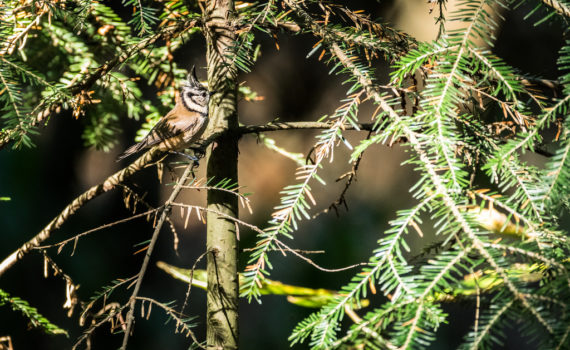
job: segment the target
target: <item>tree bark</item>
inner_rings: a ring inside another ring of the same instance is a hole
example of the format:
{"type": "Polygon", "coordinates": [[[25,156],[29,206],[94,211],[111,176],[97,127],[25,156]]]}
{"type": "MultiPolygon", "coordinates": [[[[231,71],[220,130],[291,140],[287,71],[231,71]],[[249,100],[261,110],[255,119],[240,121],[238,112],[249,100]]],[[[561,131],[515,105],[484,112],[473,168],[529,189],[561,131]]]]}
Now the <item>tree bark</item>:
{"type": "MultiPolygon", "coordinates": [[[[211,96],[210,107],[210,122],[206,134],[214,132],[228,131],[208,148],[206,155],[208,180],[214,178],[216,182],[223,179],[230,179],[232,183],[237,183],[238,135],[230,131],[238,129],[237,104],[237,71],[232,61],[235,35],[230,24],[234,11],[234,2],[230,0],[208,0],[206,5],[207,17],[206,27],[208,74],[209,89],[216,92],[211,96]]],[[[237,268],[238,246],[235,223],[210,211],[207,214],[207,248],[209,252],[207,262],[208,287],[207,292],[207,349],[238,349],[238,300],[239,294],[237,268]]],[[[207,196],[207,208],[232,217],[238,217],[238,198],[234,195],[221,191],[210,190],[207,196]]]]}

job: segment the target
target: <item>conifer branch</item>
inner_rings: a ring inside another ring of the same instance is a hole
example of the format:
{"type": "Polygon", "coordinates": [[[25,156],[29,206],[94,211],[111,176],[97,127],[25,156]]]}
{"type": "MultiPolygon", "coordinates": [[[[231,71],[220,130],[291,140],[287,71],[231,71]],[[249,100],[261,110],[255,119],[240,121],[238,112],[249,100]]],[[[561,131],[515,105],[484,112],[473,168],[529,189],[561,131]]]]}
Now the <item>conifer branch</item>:
{"type": "MultiPolygon", "coordinates": [[[[468,249],[476,249],[501,277],[508,288],[524,307],[529,310],[544,327],[552,334],[553,329],[537,310],[528,301],[525,297],[513,283],[505,271],[499,265],[488,251],[471,226],[461,212],[451,196],[424,150],[422,144],[418,139],[415,132],[407,128],[406,124],[401,124],[404,135],[408,140],[418,155],[431,179],[431,181],[435,186],[436,194],[443,197],[443,202],[458,223],[462,230],[469,238],[472,244],[468,249]]],[[[384,100],[373,87],[372,81],[360,72],[353,62],[348,58],[337,44],[331,43],[331,51],[339,60],[344,66],[356,76],[371,98],[375,100],[395,121],[402,119],[384,100]]],[[[404,349],[411,341],[415,327],[412,325],[404,343],[404,349]]],[[[416,313],[416,317],[412,318],[417,324],[421,315],[423,307],[421,303],[417,306],[416,313]]],[[[323,318],[319,318],[303,326],[310,327],[312,323],[315,327],[318,322],[322,322],[323,318]]],[[[318,333],[322,336],[329,333],[327,329],[323,329],[321,325],[318,333]]],[[[316,344],[324,345],[324,338],[315,338],[316,344]]],[[[334,326],[335,322],[326,324],[334,326]]],[[[426,291],[432,289],[427,287],[426,291]]],[[[465,249],[462,253],[466,253],[465,249]]],[[[431,283],[435,283],[434,279],[431,283]]]]}
{"type": "Polygon", "coordinates": [[[268,260],[267,254],[274,246],[278,235],[283,235],[290,238],[292,233],[297,227],[297,222],[303,218],[310,219],[307,210],[310,206],[307,199],[316,205],[309,184],[310,180],[317,177],[317,171],[325,158],[332,157],[334,147],[338,139],[343,139],[339,135],[344,129],[344,125],[354,123],[353,116],[356,116],[362,91],[349,96],[341,107],[337,108],[332,124],[320,137],[314,148],[315,152],[315,158],[311,164],[305,164],[297,169],[297,177],[301,182],[295,185],[286,187],[282,192],[281,204],[275,208],[270,225],[259,238],[255,251],[251,254],[250,263],[245,269],[246,283],[241,294],[250,298],[259,296],[259,284],[269,272],[264,268],[268,260]]]}
{"type": "MultiPolygon", "coordinates": [[[[435,41],[423,43],[372,18],[372,13],[351,9],[352,3],[317,0],[269,0],[260,2],[163,0],[150,4],[141,0],[123,0],[132,16],[93,0],[64,2],[8,0],[0,10],[0,104],[4,109],[0,148],[10,144],[32,146],[32,135],[54,115],[67,108],[87,122],[83,135],[87,145],[108,151],[116,142],[120,118],[146,119],[136,136],[142,138],[165,113],[138,85],[137,78],[163,92],[156,94],[164,106],[171,104],[178,83],[187,73],[176,56],[186,40],[198,33],[206,38],[210,123],[195,151],[207,154],[207,180],[185,185],[179,177],[172,195],[184,189],[207,190],[207,207],[167,200],[155,210],[133,192],[123,198],[133,216],[96,227],[49,246],[49,238],[90,200],[123,184],[126,178],[157,160],[163,154],[154,149],[73,200],[39,233],[0,263],[0,276],[33,249],[62,248],[92,232],[147,215],[156,215],[151,242],[137,275],[102,288],[84,308],[79,320],[81,327],[88,316],[94,318],[73,348],[89,341],[95,329],[108,322],[123,333],[123,350],[133,333],[135,305],[148,316],[152,305],[161,307],[190,336],[192,324],[168,304],[139,296],[152,251],[165,222],[175,231],[168,209],[178,207],[187,224],[192,213],[207,223],[207,270],[197,279],[207,291],[207,348],[235,349],[238,345],[238,295],[257,300],[274,283],[265,277],[278,268],[272,260],[272,252],[291,253],[326,273],[342,269],[325,269],[286,244],[284,238],[294,239],[305,220],[313,220],[316,203],[311,187],[314,179],[324,184],[321,173],[339,145],[351,149],[350,160],[339,179],[346,179],[344,190],[328,210],[344,203],[344,195],[355,178],[363,154],[376,144],[401,144],[407,155],[403,164],[413,167],[420,179],[409,189],[415,203],[397,213],[361,267],[341,289],[311,305],[320,308],[298,324],[289,338],[291,345],[306,341],[313,350],[347,347],[412,349],[432,346],[439,326],[456,316],[444,313],[443,303],[471,301],[476,305],[471,330],[465,334],[462,349],[494,348],[513,319],[522,319],[520,333],[538,340],[537,347],[567,348],[570,336],[567,296],[570,289],[570,241],[561,220],[570,206],[568,187],[570,159],[570,41],[560,49],[557,64],[561,73],[556,80],[537,79],[516,70],[491,51],[503,14],[517,7],[511,0],[462,0],[449,18],[460,26],[446,31],[445,0],[433,0],[429,12],[439,5],[439,34],[435,41]],[[259,37],[267,34],[279,51],[280,35],[297,38],[317,38],[307,57],[315,56],[349,85],[347,96],[333,114],[315,121],[271,122],[260,125],[239,125],[237,101],[241,94],[256,102],[257,93],[239,83],[237,71],[252,72],[267,46],[259,37]],[[237,178],[239,137],[258,134],[267,146],[297,163],[296,182],[282,190],[280,202],[264,230],[239,218],[239,206],[252,210],[237,178]],[[263,133],[288,130],[320,130],[308,157],[276,146],[263,133]],[[127,303],[106,302],[112,291],[133,281],[134,289],[127,303]],[[361,317],[352,310],[368,305],[367,294],[381,293],[388,299],[361,317]],[[255,232],[258,241],[249,249],[238,248],[240,227],[255,232]],[[360,102],[375,105],[370,124],[360,122],[360,102]],[[548,156],[547,164],[530,165],[522,154],[528,151],[548,156]],[[237,256],[241,250],[250,254],[245,273],[237,275],[237,256]],[[418,255],[410,245],[412,239],[423,244],[424,252],[418,255]],[[354,148],[344,136],[348,132],[359,139],[354,148]],[[423,234],[435,233],[439,238],[431,245],[423,234]],[[389,61],[394,71],[374,70],[389,61]],[[55,57],[43,66],[41,52],[55,57]],[[389,85],[379,84],[374,76],[382,74],[389,85]],[[138,202],[150,209],[135,215],[138,202]],[[101,311],[92,312],[103,301],[101,311]],[[355,323],[347,331],[345,322],[355,323]]],[[[570,18],[568,0],[541,0],[529,14],[546,13],[537,23],[570,18]]],[[[65,278],[67,287],[76,286],[46,255],[46,265],[65,278]]],[[[68,301],[75,298],[68,288],[68,301]]],[[[38,313],[29,320],[43,319],[38,313]]]]}
{"type": "MultiPolygon", "coordinates": [[[[92,73],[86,76],[80,81],[68,87],[70,99],[83,95],[98,81],[119,65],[125,62],[130,58],[149,46],[160,40],[169,40],[189,29],[199,25],[199,21],[195,19],[179,22],[173,26],[166,28],[154,35],[141,40],[141,41],[125,50],[113,58],[104,63],[92,73]]],[[[58,113],[67,101],[61,101],[44,105],[44,102],[35,108],[41,110],[34,118],[31,126],[38,126],[54,112],[58,113]]],[[[17,132],[17,130],[5,130],[0,133],[0,150],[8,144],[17,132]]]]}
{"type": "Polygon", "coordinates": [[[559,14],[567,18],[570,18],[570,9],[565,3],[555,0],[542,0],[543,3],[552,8],[559,14]]]}
{"type": "Polygon", "coordinates": [[[475,350],[479,349],[481,344],[485,337],[488,337],[492,330],[496,325],[496,324],[505,313],[511,308],[515,301],[514,299],[506,303],[500,308],[495,312],[493,314],[491,319],[487,321],[485,327],[480,330],[476,335],[469,349],[471,350],[475,350]]]}
{"type": "MultiPolygon", "coordinates": [[[[302,1],[294,0],[285,0],[284,3],[295,12],[301,20],[300,25],[312,34],[322,38],[328,43],[333,42],[342,42],[351,45],[359,45],[366,49],[385,52],[388,56],[392,56],[396,57],[405,54],[410,48],[414,48],[417,44],[410,36],[398,32],[393,36],[387,35],[389,30],[384,31],[385,36],[380,38],[369,36],[362,32],[347,33],[337,28],[330,28],[326,26],[326,19],[324,25],[318,24],[316,20],[306,11],[302,7],[302,1]],[[388,42],[389,46],[386,45],[388,42]]],[[[375,32],[376,35],[382,34],[379,32],[375,32]]]]}

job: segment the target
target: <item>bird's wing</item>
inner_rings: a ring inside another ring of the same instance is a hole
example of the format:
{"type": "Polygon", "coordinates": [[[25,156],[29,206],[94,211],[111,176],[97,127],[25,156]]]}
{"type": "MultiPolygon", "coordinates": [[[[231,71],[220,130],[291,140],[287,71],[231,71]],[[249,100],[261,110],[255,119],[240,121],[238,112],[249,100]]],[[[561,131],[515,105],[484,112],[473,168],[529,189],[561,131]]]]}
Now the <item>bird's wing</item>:
{"type": "Polygon", "coordinates": [[[202,127],[204,119],[194,112],[182,111],[176,108],[175,108],[162,118],[159,121],[149,132],[142,141],[130,147],[122,154],[117,159],[120,160],[125,158],[146,148],[149,148],[162,142],[179,136],[192,129],[197,130],[202,127]]]}
{"type": "Polygon", "coordinates": [[[163,141],[180,135],[196,126],[196,124],[200,122],[200,116],[186,113],[176,113],[174,110],[170,112],[156,124],[145,138],[145,147],[151,147],[163,141]]]}

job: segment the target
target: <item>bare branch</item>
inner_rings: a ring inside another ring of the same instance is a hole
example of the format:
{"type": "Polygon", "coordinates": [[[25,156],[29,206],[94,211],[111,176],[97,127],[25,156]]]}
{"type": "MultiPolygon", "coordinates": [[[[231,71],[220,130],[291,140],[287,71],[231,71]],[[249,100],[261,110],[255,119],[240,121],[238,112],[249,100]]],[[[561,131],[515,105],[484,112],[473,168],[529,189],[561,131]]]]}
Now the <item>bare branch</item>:
{"type": "Polygon", "coordinates": [[[185,315],[179,313],[173,309],[164,304],[157,301],[153,299],[144,297],[136,297],[136,299],[142,302],[147,302],[156,305],[164,310],[169,316],[173,318],[176,322],[177,327],[181,324],[187,336],[190,336],[197,346],[203,349],[206,349],[197,339],[195,335],[191,330],[189,326],[185,323],[182,317],[185,315]]]}
{"type": "MultiPolygon", "coordinates": [[[[240,126],[237,131],[240,134],[244,134],[264,132],[288,130],[309,129],[330,129],[333,125],[333,123],[327,122],[310,122],[301,121],[297,122],[273,122],[261,125],[256,125],[240,126]]],[[[357,125],[359,130],[372,131],[374,127],[374,123],[358,123],[357,125]]],[[[352,125],[347,123],[342,128],[346,130],[358,130],[352,125]]]]}
{"type": "Polygon", "coordinates": [[[368,264],[366,263],[359,263],[340,268],[334,269],[330,269],[322,267],[314,262],[314,261],[304,256],[295,249],[293,249],[288,246],[279,240],[275,240],[276,244],[284,248],[284,250],[291,252],[293,254],[318,269],[324,272],[339,272],[351,269],[360,266],[365,266],[368,264]]]}
{"type": "Polygon", "coordinates": [[[132,329],[134,318],[134,309],[136,300],[146,271],[149,263],[152,252],[158,238],[158,236],[167,217],[168,216],[173,202],[181,190],[183,185],[192,172],[195,165],[196,164],[192,163],[187,166],[185,170],[165,204],[160,218],[154,231],[145,256],[144,260],[137,278],[136,284],[133,290],[129,303],[129,310],[127,314],[127,323],[122,344],[121,349],[125,350],[127,346],[128,340],[132,329]]]}
{"type": "Polygon", "coordinates": [[[98,322],[93,324],[81,335],[71,349],[73,350],[77,349],[83,341],[87,342],[89,338],[97,328],[116,317],[122,321],[121,313],[123,309],[127,307],[127,305],[124,305],[117,308],[116,303],[108,304],[104,311],[109,310],[109,312],[103,319],[98,322]]]}
{"type": "MultiPolygon", "coordinates": [[[[181,308],[180,313],[184,313],[184,310],[190,297],[190,295],[192,288],[194,277],[194,273],[196,269],[198,263],[210,252],[206,251],[199,256],[194,263],[190,272],[187,291],[185,295],[184,302],[181,308]]],[[[160,264],[166,265],[165,263],[159,262],[157,264],[160,268],[160,264]]]]}
{"type": "Polygon", "coordinates": [[[104,182],[92,187],[75,199],[57,216],[41,231],[34,237],[23,245],[0,263],[0,276],[13,265],[20,260],[31,250],[37,247],[51,236],[52,232],[57,229],[71,217],[80,208],[94,198],[113,189],[120,183],[152,162],[157,159],[162,152],[158,150],[151,150],[140,157],[134,162],[127,167],[119,171],[107,178],[104,182]]]}
{"type": "MultiPolygon", "coordinates": [[[[322,214],[328,213],[332,208],[335,212],[338,217],[338,208],[342,205],[344,205],[347,211],[348,209],[346,198],[346,194],[353,183],[356,179],[357,172],[358,168],[363,156],[364,152],[363,152],[358,155],[357,159],[353,162],[352,167],[350,171],[340,176],[336,181],[339,181],[346,177],[347,179],[344,187],[341,193],[337,199],[327,208],[313,215],[313,219],[322,214]]],[[[369,139],[372,133],[370,131],[366,139],[369,139]]]]}
{"type": "MultiPolygon", "coordinates": [[[[133,220],[143,216],[146,216],[161,209],[159,208],[154,208],[144,212],[122,219],[106,224],[100,226],[83,232],[75,235],[72,237],[51,245],[39,246],[32,248],[35,249],[43,250],[54,247],[59,247],[58,254],[63,248],[66,244],[72,241],[77,241],[79,238],[87,235],[110,227],[133,220]]],[[[73,251],[71,255],[73,255],[75,251],[75,244],[73,251]]]]}

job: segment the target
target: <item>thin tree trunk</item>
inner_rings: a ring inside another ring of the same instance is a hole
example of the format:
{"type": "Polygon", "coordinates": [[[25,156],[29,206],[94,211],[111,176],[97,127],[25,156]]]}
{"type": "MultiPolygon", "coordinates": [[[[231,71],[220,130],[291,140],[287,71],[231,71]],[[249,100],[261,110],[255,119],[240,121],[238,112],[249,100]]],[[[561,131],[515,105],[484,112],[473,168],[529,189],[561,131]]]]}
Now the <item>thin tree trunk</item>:
{"type": "MultiPolygon", "coordinates": [[[[209,252],[207,262],[208,289],[207,294],[207,349],[238,349],[238,283],[237,268],[238,246],[235,223],[212,212],[207,213],[207,248],[209,252]]],[[[231,61],[235,36],[229,23],[234,13],[234,4],[232,0],[208,0],[207,5],[207,53],[209,90],[217,92],[211,97],[209,132],[238,129],[236,88],[237,72],[231,61]]],[[[216,180],[231,179],[232,183],[237,183],[238,179],[237,173],[238,141],[237,133],[228,132],[208,149],[206,157],[207,163],[207,178],[216,180]]],[[[238,200],[236,196],[222,191],[208,191],[207,208],[238,218],[238,200]]]]}

